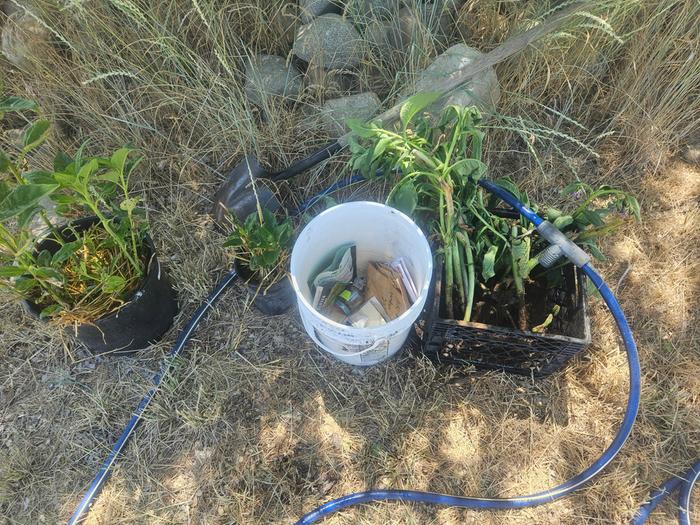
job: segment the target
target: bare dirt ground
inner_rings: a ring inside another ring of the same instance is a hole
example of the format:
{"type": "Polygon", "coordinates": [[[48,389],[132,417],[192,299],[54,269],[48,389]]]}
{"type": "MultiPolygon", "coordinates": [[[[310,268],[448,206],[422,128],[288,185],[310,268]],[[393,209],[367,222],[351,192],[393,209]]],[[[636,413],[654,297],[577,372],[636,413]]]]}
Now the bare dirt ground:
{"type": "MultiPolygon", "coordinates": [[[[369,487],[409,488],[470,495],[503,496],[529,493],[551,487],[587,467],[611,441],[620,421],[627,393],[627,368],[612,321],[601,304],[593,302],[593,344],[588,352],[551,380],[533,382],[498,374],[456,374],[406,353],[388,363],[364,370],[342,365],[318,351],[305,335],[295,312],[280,318],[264,318],[247,307],[243,288],[236,284],[207,318],[157,396],[88,519],[89,524],[289,523],[325,500],[369,487]]],[[[587,523],[625,523],[650,491],[670,475],[684,470],[700,453],[700,361],[698,302],[700,295],[700,171],[678,160],[651,177],[625,181],[641,199],[644,221],[627,228],[606,246],[612,262],[601,269],[617,291],[639,342],[644,378],[641,410],[632,438],[602,476],[569,498],[536,509],[491,513],[392,503],[373,504],[347,510],[326,520],[328,524],[587,523]]],[[[178,330],[174,328],[162,343],[132,358],[93,357],[24,314],[19,304],[1,305],[0,401],[0,522],[10,524],[59,523],[67,519],[142,395],[178,330]]],[[[177,205],[154,217],[153,233],[178,289],[182,310],[175,324],[180,328],[230,262],[200,209],[203,197],[177,186],[164,198],[177,205]]],[[[669,502],[653,515],[652,524],[675,523],[675,505],[669,502]]]]}

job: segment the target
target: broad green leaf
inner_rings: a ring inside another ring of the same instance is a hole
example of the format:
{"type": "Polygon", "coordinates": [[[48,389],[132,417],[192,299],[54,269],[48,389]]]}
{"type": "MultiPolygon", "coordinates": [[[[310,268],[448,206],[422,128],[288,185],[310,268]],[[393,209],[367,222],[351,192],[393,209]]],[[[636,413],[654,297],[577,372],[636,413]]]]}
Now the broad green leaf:
{"type": "Polygon", "coordinates": [[[34,268],[33,273],[36,277],[44,279],[54,279],[60,282],[64,282],[64,276],[56,270],[52,268],[46,267],[39,268],[34,268]]]}
{"type": "Polygon", "coordinates": [[[474,181],[479,179],[487,172],[487,166],[479,160],[469,158],[471,159],[463,159],[455,163],[452,167],[452,169],[462,176],[462,184],[466,184],[468,178],[474,181]]]}
{"type": "Polygon", "coordinates": [[[27,184],[14,188],[0,203],[0,221],[8,220],[6,219],[17,216],[26,210],[35,207],[42,198],[50,194],[59,187],[55,184],[27,184]]]}
{"type": "Polygon", "coordinates": [[[15,290],[22,295],[39,284],[35,279],[30,277],[20,276],[15,281],[13,285],[15,290]]]}
{"type": "Polygon", "coordinates": [[[0,202],[1,202],[11,193],[11,189],[9,185],[4,181],[0,181],[0,202]]]}
{"type": "Polygon", "coordinates": [[[77,241],[68,242],[61,246],[59,250],[53,254],[51,261],[51,266],[56,266],[61,264],[68,260],[76,251],[82,247],[83,242],[79,240],[75,240],[77,241]]]}
{"type": "Polygon", "coordinates": [[[111,169],[95,177],[96,180],[102,181],[106,181],[111,182],[115,184],[120,184],[120,174],[116,169],[111,169]]]}
{"type": "Polygon", "coordinates": [[[482,276],[485,282],[486,281],[495,276],[495,264],[496,258],[498,251],[498,245],[491,245],[487,251],[484,255],[482,265],[482,276]]]}
{"type": "Polygon", "coordinates": [[[112,275],[103,280],[102,289],[105,294],[112,294],[121,290],[124,286],[126,282],[124,278],[120,276],[112,275]]]}
{"type": "Polygon", "coordinates": [[[118,150],[111,156],[110,163],[112,167],[120,173],[124,172],[128,156],[134,150],[127,147],[123,147],[118,150]]]}
{"type": "Polygon", "coordinates": [[[77,175],[70,173],[55,172],[54,177],[55,181],[62,187],[73,189],[80,187],[77,175]]]}
{"type": "Polygon", "coordinates": [[[43,309],[40,313],[40,317],[41,319],[48,318],[54,315],[62,310],[61,306],[57,304],[52,304],[54,305],[50,305],[43,309]]]}
{"type": "Polygon", "coordinates": [[[26,153],[35,149],[45,141],[48,135],[48,131],[50,127],[49,121],[41,119],[37,121],[25,130],[23,138],[23,146],[22,151],[26,153]]]}
{"type": "Polygon", "coordinates": [[[628,195],[625,199],[625,204],[629,211],[633,214],[637,221],[641,221],[641,211],[640,206],[638,201],[634,196],[628,195]]]}
{"type": "Polygon", "coordinates": [[[351,131],[356,137],[365,138],[369,138],[374,137],[376,133],[375,129],[371,128],[365,123],[359,120],[355,119],[347,119],[346,124],[351,131]]]}
{"type": "Polygon", "coordinates": [[[48,266],[51,264],[51,260],[52,256],[49,250],[44,249],[37,255],[36,259],[36,263],[40,266],[48,266]]]}
{"type": "Polygon", "coordinates": [[[36,205],[26,209],[22,212],[16,216],[17,226],[20,228],[25,228],[43,207],[36,205]]]}
{"type": "Polygon", "coordinates": [[[553,223],[555,227],[556,227],[560,230],[561,230],[566,227],[573,223],[573,217],[569,215],[561,215],[555,219],[553,223]]]}
{"type": "Polygon", "coordinates": [[[28,110],[33,111],[37,111],[37,105],[35,102],[15,96],[9,96],[7,97],[0,98],[0,114],[28,110]]]}
{"type": "Polygon", "coordinates": [[[27,172],[23,173],[23,178],[28,182],[34,184],[56,184],[53,174],[49,172],[41,170],[34,170],[27,172]]]}
{"type": "Polygon", "coordinates": [[[68,167],[74,160],[64,152],[61,151],[56,154],[53,164],[54,168],[54,171],[58,172],[62,172],[66,171],[68,167]]]}
{"type": "Polygon", "coordinates": [[[564,187],[560,192],[564,195],[568,195],[576,192],[583,189],[585,193],[590,193],[592,189],[590,185],[579,181],[571,183],[564,187]]]}
{"type": "Polygon", "coordinates": [[[586,243],[586,248],[590,251],[593,256],[593,257],[602,262],[608,261],[607,260],[607,258],[598,247],[596,244],[592,243],[588,243],[587,245],[586,243]]]}
{"type": "Polygon", "coordinates": [[[555,208],[547,208],[544,213],[547,220],[552,221],[552,222],[559,218],[563,213],[562,211],[555,208]]]}
{"type": "Polygon", "coordinates": [[[516,261],[519,276],[523,279],[527,278],[530,270],[529,266],[530,254],[530,238],[526,237],[525,239],[514,239],[511,244],[511,249],[513,256],[516,261]]]}
{"type": "Polygon", "coordinates": [[[378,141],[374,148],[372,159],[373,161],[377,159],[382,156],[387,147],[391,142],[392,138],[388,137],[384,137],[378,141]]]}
{"type": "Polygon", "coordinates": [[[78,172],[77,176],[78,180],[84,187],[88,182],[93,173],[99,169],[99,161],[96,159],[92,159],[81,167],[78,172]]]}
{"type": "Polygon", "coordinates": [[[224,247],[228,247],[237,248],[243,246],[243,242],[241,238],[232,234],[224,243],[223,245],[224,247]]]}
{"type": "Polygon", "coordinates": [[[418,202],[417,193],[413,181],[409,180],[400,181],[397,187],[392,191],[388,201],[389,205],[410,216],[413,214],[418,202]]]}
{"type": "Polygon", "coordinates": [[[584,210],[581,215],[583,216],[588,223],[596,227],[601,227],[605,225],[605,223],[597,212],[592,210],[584,210]]]}
{"type": "Polygon", "coordinates": [[[5,278],[18,277],[26,274],[27,272],[25,268],[18,266],[0,266],[0,277],[5,278]]]}
{"type": "Polygon", "coordinates": [[[400,113],[400,119],[404,129],[407,128],[409,124],[416,115],[417,114],[440,98],[442,94],[433,92],[427,92],[423,93],[419,93],[411,97],[401,106],[400,113]]]}

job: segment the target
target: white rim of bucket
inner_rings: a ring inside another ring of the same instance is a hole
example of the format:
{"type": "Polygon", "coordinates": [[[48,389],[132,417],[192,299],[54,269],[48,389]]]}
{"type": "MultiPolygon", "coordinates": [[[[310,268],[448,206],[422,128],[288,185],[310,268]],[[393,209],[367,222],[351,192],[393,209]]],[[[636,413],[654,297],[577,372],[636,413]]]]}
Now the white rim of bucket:
{"type": "MultiPolygon", "coordinates": [[[[397,209],[384,204],[371,201],[355,201],[351,202],[339,204],[322,212],[309,222],[304,229],[308,228],[311,224],[320,219],[325,215],[332,213],[340,206],[347,207],[351,207],[371,205],[376,207],[390,210],[420,233],[423,249],[428,256],[428,266],[426,269],[426,276],[418,298],[427,297],[432,278],[433,268],[433,261],[432,254],[425,235],[412,219],[397,209]]],[[[325,316],[316,310],[301,291],[296,279],[293,251],[290,270],[292,285],[298,299],[302,301],[311,315],[320,321],[340,329],[346,330],[352,327],[338,323],[325,316]]],[[[360,329],[367,334],[380,333],[383,335],[387,329],[398,323],[408,317],[415,303],[409,309],[400,316],[392,320],[386,324],[373,327],[364,328],[360,329]]],[[[302,235],[304,230],[299,234],[302,235]]]]}

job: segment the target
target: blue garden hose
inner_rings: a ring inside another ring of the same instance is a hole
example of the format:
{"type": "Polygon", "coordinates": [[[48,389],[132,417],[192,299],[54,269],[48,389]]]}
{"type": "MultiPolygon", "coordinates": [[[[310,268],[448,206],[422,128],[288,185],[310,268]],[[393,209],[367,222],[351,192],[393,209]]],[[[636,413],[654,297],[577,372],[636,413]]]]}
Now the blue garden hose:
{"type": "MultiPolygon", "coordinates": [[[[357,504],[378,501],[399,501],[432,504],[484,510],[497,510],[530,507],[552,502],[569,494],[594,478],[610,463],[621,449],[632,431],[640,401],[641,373],[638,355],[632,333],[622,310],[613,293],[594,268],[586,262],[581,268],[601,294],[618,326],[627,353],[630,381],[628,400],[622,424],[612,443],[592,465],[573,478],[551,489],[525,496],[506,498],[478,498],[408,490],[373,490],[347,495],[328,502],[305,515],[296,524],[307,525],[314,523],[339,510],[357,504]]],[[[180,334],[176,343],[153,380],[154,385],[144,397],[68,523],[74,525],[81,522],[87,514],[89,507],[103,486],[117,457],[133,432],[144,411],[150,403],[172,361],[180,352],[203,316],[236,277],[233,270],[224,277],[180,334]]],[[[700,473],[700,460],[682,478],[673,478],[664,484],[638,512],[632,525],[642,525],[651,512],[666,495],[679,487],[679,524],[690,525],[689,510],[691,493],[700,473]]],[[[494,183],[481,179],[479,184],[515,209],[536,227],[546,226],[545,221],[506,190],[494,183]]],[[[299,207],[294,214],[303,213],[323,196],[354,183],[364,180],[360,175],[355,175],[345,180],[337,182],[299,207]]]]}
{"type": "MultiPolygon", "coordinates": [[[[631,330],[617,300],[612,292],[594,268],[588,264],[584,264],[581,268],[601,294],[616,322],[627,352],[630,378],[630,386],[627,406],[622,424],[615,438],[599,459],[577,476],[551,489],[529,495],[509,498],[477,498],[407,490],[373,490],[352,494],[330,501],[307,514],[298,521],[296,525],[309,525],[339,510],[356,504],[377,501],[401,501],[434,504],[474,509],[509,509],[529,507],[552,502],[569,494],[598,475],[613,459],[623,446],[630,434],[638,411],[641,388],[641,373],[638,354],[631,330]]],[[[535,226],[539,226],[545,221],[532,210],[517,199],[509,192],[489,181],[480,179],[480,185],[514,208],[535,226]]]]}
{"type": "Polygon", "coordinates": [[[141,400],[135,411],[106,459],[84,495],[80,503],[69,520],[67,525],[74,525],[83,521],[87,516],[90,506],[101,490],[109,475],[115,461],[136,428],[144,412],[149,405],[157,391],[163,378],[167,373],[170,367],[190,338],[202,318],[220,297],[226,288],[237,278],[236,270],[231,270],[221,280],[201,305],[197,309],[185,327],[180,333],[173,347],[164,360],[158,373],[153,376],[152,380],[153,386],[141,400]]]}

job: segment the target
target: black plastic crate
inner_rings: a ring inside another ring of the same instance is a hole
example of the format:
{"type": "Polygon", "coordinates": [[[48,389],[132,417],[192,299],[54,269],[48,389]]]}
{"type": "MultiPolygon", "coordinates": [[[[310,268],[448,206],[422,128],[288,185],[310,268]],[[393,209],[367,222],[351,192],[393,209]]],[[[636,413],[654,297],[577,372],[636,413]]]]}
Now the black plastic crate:
{"type": "Polygon", "coordinates": [[[556,294],[558,301],[569,313],[569,326],[571,335],[542,334],[487,324],[440,318],[442,269],[442,263],[438,260],[435,266],[433,282],[433,296],[428,298],[422,342],[423,352],[434,361],[452,365],[471,366],[483,370],[500,370],[510,373],[538,378],[547,376],[559,370],[573,357],[585,349],[591,342],[590,320],[586,305],[586,277],[580,269],[572,265],[565,266],[563,282],[561,288],[553,288],[549,293],[556,294]]]}

